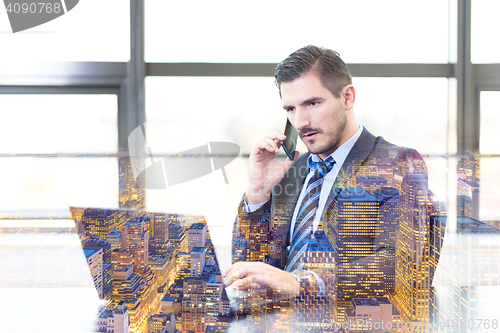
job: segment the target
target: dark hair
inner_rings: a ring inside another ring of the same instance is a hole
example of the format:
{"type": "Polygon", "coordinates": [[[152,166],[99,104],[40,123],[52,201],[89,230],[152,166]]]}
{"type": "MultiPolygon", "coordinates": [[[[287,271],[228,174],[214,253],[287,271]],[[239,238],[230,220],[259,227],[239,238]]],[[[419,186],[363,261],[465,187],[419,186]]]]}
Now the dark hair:
{"type": "Polygon", "coordinates": [[[288,56],[287,58],[277,65],[275,73],[275,83],[279,90],[281,96],[281,83],[293,81],[304,74],[309,73],[317,74],[320,78],[322,83],[335,97],[339,98],[341,90],[347,85],[352,84],[352,77],[346,65],[337,52],[332,50],[312,45],[309,45],[298,50],[288,56]]]}

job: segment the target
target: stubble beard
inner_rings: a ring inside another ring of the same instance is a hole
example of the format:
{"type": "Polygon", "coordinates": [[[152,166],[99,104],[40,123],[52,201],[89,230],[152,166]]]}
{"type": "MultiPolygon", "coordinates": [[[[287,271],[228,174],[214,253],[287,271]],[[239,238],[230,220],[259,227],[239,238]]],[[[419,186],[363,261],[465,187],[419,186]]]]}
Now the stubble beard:
{"type": "Polygon", "coordinates": [[[325,134],[325,132],[319,129],[305,129],[304,132],[318,132],[325,136],[327,140],[323,143],[318,143],[316,146],[316,140],[312,140],[307,143],[303,140],[309,152],[316,155],[323,154],[330,152],[333,148],[337,149],[338,147],[339,141],[347,125],[347,118],[345,110],[342,112],[340,112],[340,117],[338,125],[332,131],[325,134]]]}

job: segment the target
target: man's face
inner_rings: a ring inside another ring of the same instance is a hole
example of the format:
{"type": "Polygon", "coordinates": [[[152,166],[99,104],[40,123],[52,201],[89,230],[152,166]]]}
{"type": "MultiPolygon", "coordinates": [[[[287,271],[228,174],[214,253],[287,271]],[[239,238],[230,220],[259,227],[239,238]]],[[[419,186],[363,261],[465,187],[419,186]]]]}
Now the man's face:
{"type": "Polygon", "coordinates": [[[297,130],[301,139],[311,153],[319,155],[323,160],[345,142],[345,131],[348,120],[342,97],[336,98],[321,82],[320,78],[314,74],[306,74],[293,81],[281,84],[281,92],[283,107],[287,112],[288,117],[291,123],[297,130]]]}

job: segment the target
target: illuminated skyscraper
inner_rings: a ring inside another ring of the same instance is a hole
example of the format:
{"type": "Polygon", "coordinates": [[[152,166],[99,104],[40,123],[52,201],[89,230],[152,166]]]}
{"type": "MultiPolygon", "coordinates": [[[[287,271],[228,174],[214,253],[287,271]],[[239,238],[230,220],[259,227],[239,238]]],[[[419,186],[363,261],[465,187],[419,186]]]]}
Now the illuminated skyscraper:
{"type": "Polygon", "coordinates": [[[463,179],[458,179],[457,184],[457,216],[464,216],[476,219],[480,218],[479,217],[479,185],[470,181],[463,179]]]}
{"type": "MultiPolygon", "coordinates": [[[[399,228],[396,233],[396,270],[395,287],[397,306],[405,322],[420,322],[427,325],[429,313],[429,289],[430,285],[429,266],[429,227],[427,181],[427,173],[406,173],[401,191],[399,228]]],[[[413,330],[413,332],[426,332],[422,330],[413,330]]]]}
{"type": "Polygon", "coordinates": [[[206,303],[206,282],[204,278],[186,277],[183,282],[182,318],[182,332],[187,333],[191,331],[198,333],[205,333],[207,312],[206,303]]]}
{"type": "Polygon", "coordinates": [[[103,299],[108,300],[106,301],[111,301],[113,285],[112,286],[113,278],[113,266],[111,262],[103,262],[103,299]]]}
{"type": "Polygon", "coordinates": [[[386,179],[378,176],[357,176],[357,185],[367,191],[371,193],[373,193],[376,191],[381,189],[381,187],[387,186],[387,182],[388,183],[386,179]]]}
{"type": "Polygon", "coordinates": [[[217,274],[211,274],[206,284],[206,314],[207,312],[206,321],[207,325],[213,326],[216,325],[218,315],[221,311],[222,293],[224,289],[222,282],[222,278],[219,271],[217,274]]]}
{"type": "Polygon", "coordinates": [[[474,156],[468,156],[460,159],[457,166],[457,175],[459,179],[465,180],[469,182],[478,184],[480,179],[480,159],[474,156]]]}
{"type": "Polygon", "coordinates": [[[116,249],[112,251],[111,255],[113,267],[113,270],[120,270],[128,266],[133,266],[133,259],[132,252],[128,250],[127,250],[116,249]]]}
{"type": "Polygon", "coordinates": [[[178,222],[170,222],[169,225],[169,239],[171,243],[176,249],[179,252],[184,252],[188,251],[188,242],[187,238],[186,231],[178,222]]]}
{"type": "Polygon", "coordinates": [[[205,267],[206,256],[204,247],[194,247],[191,252],[191,261],[190,266],[191,276],[194,277],[200,277],[205,267]]]}
{"type": "Polygon", "coordinates": [[[82,217],[82,222],[84,226],[84,232],[87,232],[93,235],[99,236],[106,237],[109,232],[113,229],[121,230],[124,225],[126,221],[126,211],[114,210],[94,209],[88,208],[90,209],[85,209],[84,213],[82,217]]]}
{"type": "MultiPolygon", "coordinates": [[[[145,229],[146,218],[142,217],[141,218],[129,220],[125,225],[122,231],[121,242],[122,240],[122,249],[130,251],[132,255],[134,262],[134,269],[138,274],[147,266],[148,258],[148,251],[149,237],[148,233],[145,229]]],[[[149,220],[149,217],[146,219],[149,220]]]]}
{"type": "Polygon", "coordinates": [[[111,262],[111,245],[107,240],[100,237],[91,236],[91,237],[83,242],[82,247],[91,248],[100,248],[104,251],[102,252],[103,258],[103,262],[111,262]]]}
{"type": "MultiPolygon", "coordinates": [[[[216,323],[217,324],[212,327],[210,327],[211,331],[211,332],[220,333],[227,332],[228,328],[230,324],[233,319],[233,314],[230,314],[228,310],[227,312],[223,312],[219,313],[217,317],[216,323]]],[[[207,333],[208,331],[209,327],[208,329],[207,327],[207,333]]]]}
{"type": "Polygon", "coordinates": [[[150,221],[150,233],[151,239],[149,251],[156,255],[161,255],[166,253],[168,249],[169,232],[170,214],[150,213],[151,220],[150,221]]]}
{"type": "Polygon", "coordinates": [[[117,305],[112,311],[103,307],[99,313],[98,318],[98,323],[97,332],[129,333],[129,326],[130,325],[128,308],[125,304],[125,302],[121,301],[117,305]]]}
{"type": "MultiPolygon", "coordinates": [[[[447,221],[446,216],[430,216],[430,240],[429,271],[431,282],[435,275],[443,247],[444,238],[447,221]]],[[[440,326],[445,324],[441,323],[440,312],[438,301],[443,301],[438,299],[435,288],[431,286],[429,293],[429,322],[431,331],[436,333],[440,330],[435,330],[440,326]]],[[[443,271],[449,271],[448,263],[444,262],[440,265],[442,270],[443,271]]]]}
{"type": "Polygon", "coordinates": [[[242,238],[233,238],[232,251],[232,262],[235,263],[241,261],[245,261],[247,250],[247,240],[246,240],[242,238]]]}
{"type": "Polygon", "coordinates": [[[141,302],[140,289],[142,283],[141,278],[138,274],[134,273],[132,265],[113,272],[113,290],[112,294],[113,306],[116,306],[123,301],[129,310],[130,322],[132,330],[133,330],[137,327],[141,317],[145,315],[145,309],[147,305],[141,302]]]}
{"type": "Polygon", "coordinates": [[[106,237],[107,241],[110,243],[111,247],[111,251],[112,251],[121,247],[121,232],[116,229],[112,229],[108,234],[106,237]]]}
{"type": "Polygon", "coordinates": [[[167,283],[170,266],[171,263],[168,261],[169,257],[167,256],[149,256],[148,266],[152,269],[157,279],[157,283],[160,290],[165,290],[167,283]]]}
{"type": "MultiPolygon", "coordinates": [[[[249,235],[249,229],[251,222],[251,220],[248,215],[243,216],[245,217],[239,216],[238,218],[239,224],[237,228],[233,229],[233,239],[240,238],[238,237],[244,238],[249,235]]],[[[241,215],[241,212],[245,210],[243,210],[238,209],[238,214],[241,215]]]]}
{"type": "Polygon", "coordinates": [[[385,247],[388,251],[384,252],[384,271],[385,279],[384,277],[385,284],[384,289],[386,293],[394,292],[395,286],[395,247],[396,231],[399,221],[399,192],[396,188],[382,187],[373,194],[383,201],[383,203],[379,211],[381,224],[384,228],[384,232],[381,233],[379,243],[381,247],[385,247]]]}
{"type": "MultiPolygon", "coordinates": [[[[140,170],[134,170],[138,176],[135,180],[134,173],[129,157],[119,157],[119,175],[120,207],[131,208],[139,210],[143,210],[145,205],[145,178],[144,173],[141,173],[140,170]]],[[[128,146],[119,148],[128,156],[129,152],[128,146]]],[[[140,164],[135,163],[136,167],[141,168],[140,164]]]]}
{"type": "Polygon", "coordinates": [[[251,236],[249,239],[249,247],[247,253],[246,261],[264,261],[264,257],[268,252],[268,238],[269,222],[266,220],[254,219],[249,227],[249,232],[251,236]]]}
{"type": "Polygon", "coordinates": [[[401,316],[397,310],[389,300],[387,297],[372,297],[368,298],[354,298],[352,301],[352,309],[347,309],[347,321],[349,328],[348,332],[357,333],[370,332],[377,333],[388,332],[395,333],[403,331],[404,323],[401,322],[401,316]]]}
{"type": "Polygon", "coordinates": [[[206,223],[193,223],[189,228],[187,234],[188,232],[188,247],[186,251],[191,252],[194,247],[205,247],[207,238],[207,232],[206,223]]]}
{"type": "Polygon", "coordinates": [[[174,282],[178,272],[179,272],[180,268],[177,264],[177,252],[175,248],[176,247],[171,246],[167,252],[167,253],[163,256],[167,258],[167,265],[166,282],[165,289],[168,289],[174,282]]]}
{"type": "Polygon", "coordinates": [[[130,330],[133,332],[139,328],[150,315],[155,306],[155,302],[157,293],[157,287],[156,278],[153,273],[149,268],[143,271],[143,275],[136,274],[131,265],[120,270],[115,270],[113,274],[113,289],[112,296],[113,306],[118,305],[122,300],[129,310],[130,320],[130,330]]]}
{"type": "MultiPolygon", "coordinates": [[[[281,262],[270,262],[270,260],[281,261],[283,254],[280,249],[283,243],[283,238],[285,235],[286,221],[280,219],[279,214],[275,214],[276,221],[272,222],[267,218],[252,218],[249,216],[240,217],[239,222],[239,227],[233,231],[233,240],[239,239],[246,240],[245,244],[240,242],[239,246],[245,246],[245,251],[243,254],[242,249],[237,250],[236,247],[234,250],[238,251],[240,257],[235,259],[239,261],[243,260],[248,261],[262,261],[279,267],[281,262]],[[271,251],[271,247],[278,250],[274,251],[275,258],[268,258],[267,256],[271,251]],[[240,233],[235,233],[237,229],[240,233]]],[[[262,214],[270,214],[270,211],[266,211],[262,214]]]]}
{"type": "Polygon", "coordinates": [[[384,270],[386,259],[386,251],[381,243],[384,238],[385,226],[380,219],[379,208],[383,204],[382,200],[360,188],[347,188],[344,190],[336,188],[336,195],[332,204],[327,213],[325,231],[328,239],[332,245],[335,255],[335,292],[337,296],[335,300],[336,306],[336,320],[342,322],[345,318],[345,310],[351,307],[351,299],[357,297],[383,296],[385,291],[384,270]]]}
{"type": "MultiPolygon", "coordinates": [[[[327,295],[319,295],[320,290],[316,284],[310,286],[306,284],[305,289],[292,301],[293,317],[290,329],[294,331],[296,330],[303,331],[310,327],[322,327],[323,323],[328,322],[333,322],[335,318],[335,305],[334,301],[335,297],[333,288],[326,288],[327,295]]],[[[324,231],[320,231],[315,233],[314,237],[309,242],[307,250],[300,261],[304,263],[303,270],[313,270],[319,275],[326,286],[333,286],[335,282],[335,253],[333,248],[326,236],[324,231]]]]}
{"type": "Polygon", "coordinates": [[[83,248],[84,253],[88,263],[93,280],[95,286],[98,292],[99,298],[103,299],[103,254],[102,256],[103,250],[100,248],[83,248]]]}
{"type": "Polygon", "coordinates": [[[167,314],[159,313],[161,314],[155,314],[149,317],[147,325],[147,333],[175,333],[175,318],[173,313],[167,314]]]}

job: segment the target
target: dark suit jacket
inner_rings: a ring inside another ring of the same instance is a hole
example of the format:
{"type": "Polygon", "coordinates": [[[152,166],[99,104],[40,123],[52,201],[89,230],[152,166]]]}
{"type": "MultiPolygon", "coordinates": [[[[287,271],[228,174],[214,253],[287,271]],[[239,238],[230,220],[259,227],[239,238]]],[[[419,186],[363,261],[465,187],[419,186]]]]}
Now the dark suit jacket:
{"type": "MultiPolygon", "coordinates": [[[[394,282],[397,232],[401,221],[405,221],[405,231],[400,231],[399,237],[400,247],[400,256],[405,257],[407,266],[424,267],[422,260],[428,239],[428,219],[429,207],[427,199],[427,170],[421,155],[413,149],[399,147],[388,142],[382,138],[374,136],[364,128],[362,133],[344,162],[329,196],[321,220],[321,227],[316,233],[321,244],[312,249],[314,253],[331,252],[336,272],[333,276],[317,265],[322,261],[330,261],[323,256],[311,260],[317,264],[307,269],[316,271],[325,281],[328,297],[335,297],[337,304],[339,299],[348,299],[350,295],[342,295],[342,283],[356,283],[366,279],[366,275],[377,276],[378,283],[366,287],[367,291],[358,293],[358,297],[369,296],[372,289],[372,296],[382,295],[394,291],[394,282]],[[354,206],[361,201],[373,203],[377,209],[364,213],[360,206],[354,206]],[[353,215],[345,214],[345,206],[356,207],[353,215]],[[358,254],[349,251],[352,246],[364,249],[358,254]],[[373,269],[374,260],[383,272],[376,273],[373,269]],[[413,238],[411,229],[418,230],[422,235],[413,238]],[[353,231],[364,231],[360,234],[353,231]],[[369,270],[363,272],[363,267],[369,270]]],[[[273,190],[271,198],[263,207],[252,213],[245,213],[242,201],[234,227],[233,238],[246,240],[246,253],[238,255],[233,247],[233,260],[263,261],[283,269],[287,261],[287,247],[290,242],[291,219],[300,193],[309,170],[307,159],[310,153],[300,155],[281,182],[273,190]]]]}

